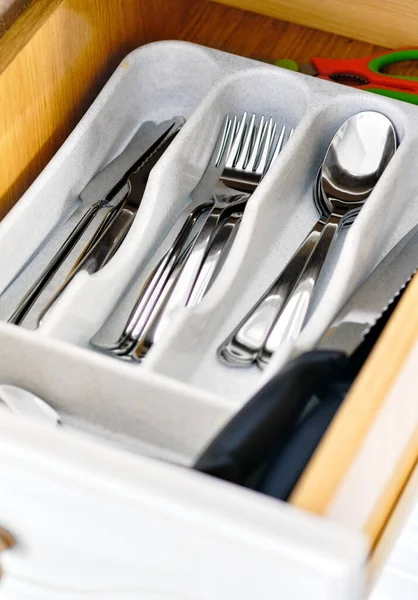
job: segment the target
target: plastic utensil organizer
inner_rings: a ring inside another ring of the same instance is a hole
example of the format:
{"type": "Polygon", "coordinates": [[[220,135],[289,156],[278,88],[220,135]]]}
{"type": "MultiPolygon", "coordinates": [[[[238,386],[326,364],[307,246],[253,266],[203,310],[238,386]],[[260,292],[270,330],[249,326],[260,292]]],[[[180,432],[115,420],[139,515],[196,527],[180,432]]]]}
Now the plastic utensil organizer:
{"type": "Polygon", "coordinates": [[[137,49],[125,59],[55,157],[0,225],[0,290],[4,289],[35,251],[93,175],[121,151],[141,122],[164,120],[178,114],[186,116],[187,123],[152,172],[143,202],[128,236],[111,262],[96,274],[79,273],[36,332],[0,322],[0,381],[25,387],[50,403],[62,416],[63,428],[54,430],[4,414],[0,424],[0,520],[20,542],[4,555],[4,599],[64,597],[76,590],[82,599],[100,591],[100,598],[192,598],[240,600],[276,597],[318,600],[362,599],[366,545],[362,534],[261,495],[185,469],[220,427],[288,357],[293,345],[281,348],[264,373],[256,368],[234,370],[218,362],[215,349],[285,265],[317,218],[312,196],[312,182],[329,143],[343,121],[356,112],[369,109],[382,112],[394,122],[401,145],[353,226],[342,234],[322,277],[312,317],[297,343],[301,350],[311,348],[353,291],[397,241],[418,221],[417,181],[414,164],[418,148],[416,107],[184,42],[160,42],[137,49]],[[204,171],[225,113],[240,115],[245,109],[277,118],[277,124],[296,128],[293,136],[249,202],[237,237],[219,278],[196,309],[180,311],[166,335],[137,366],[92,351],[88,343],[158,245],[204,171]]]}

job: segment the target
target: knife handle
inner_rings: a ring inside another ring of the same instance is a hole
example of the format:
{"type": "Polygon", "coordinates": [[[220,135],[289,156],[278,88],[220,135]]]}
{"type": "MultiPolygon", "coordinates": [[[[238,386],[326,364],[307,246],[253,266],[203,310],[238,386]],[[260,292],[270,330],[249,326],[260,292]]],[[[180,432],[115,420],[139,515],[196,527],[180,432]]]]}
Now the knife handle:
{"type": "Polygon", "coordinates": [[[289,497],[324,435],[328,427],[341,405],[350,387],[351,381],[334,383],[330,388],[326,397],[317,404],[296,426],[286,443],[264,469],[264,474],[256,484],[251,486],[255,490],[278,499],[286,501],[289,497]]]}
{"type": "Polygon", "coordinates": [[[194,465],[194,469],[228,481],[243,485],[252,472],[273,454],[278,452],[288,440],[294,426],[313,395],[325,384],[338,378],[347,363],[346,355],[340,352],[324,350],[316,350],[306,353],[290,362],[247,402],[244,406],[227,424],[203,452],[194,465]]]}
{"type": "Polygon", "coordinates": [[[65,281],[59,288],[40,314],[38,321],[39,325],[78,272],[83,270],[92,275],[110,261],[124,240],[130,228],[135,217],[135,213],[123,207],[123,206],[115,213],[105,229],[92,246],[89,245],[88,251],[84,253],[84,258],[73,267],[65,281]]]}
{"type": "Polygon", "coordinates": [[[27,314],[45,287],[61,265],[69,255],[72,249],[81,237],[101,207],[97,204],[91,206],[64,242],[61,247],[48,264],[41,274],[28,291],[19,303],[15,310],[9,318],[7,323],[20,324],[27,314]]]}

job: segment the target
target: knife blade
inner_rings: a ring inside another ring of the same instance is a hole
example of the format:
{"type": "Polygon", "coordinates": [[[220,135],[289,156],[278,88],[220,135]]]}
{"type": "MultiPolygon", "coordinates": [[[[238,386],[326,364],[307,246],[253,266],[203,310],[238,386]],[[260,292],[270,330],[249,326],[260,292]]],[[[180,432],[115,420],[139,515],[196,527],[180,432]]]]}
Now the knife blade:
{"type": "MultiPolygon", "coordinates": [[[[49,284],[55,291],[63,281],[66,275],[64,262],[71,265],[73,255],[77,256],[81,247],[87,249],[108,223],[108,217],[113,216],[126,194],[125,186],[128,176],[139,168],[142,163],[146,161],[161,136],[171,126],[172,121],[156,124],[147,121],[141,125],[124,150],[88,183],[79,196],[81,201],[76,210],[67,215],[65,220],[57,225],[45,244],[23,269],[1,296],[0,301],[2,314],[13,303],[17,302],[13,313],[8,312],[8,323],[21,324],[49,284]]],[[[50,297],[50,291],[46,295],[50,297]]]]}
{"type": "Polygon", "coordinates": [[[180,130],[185,121],[183,117],[176,117],[169,122],[159,126],[160,136],[149,149],[146,156],[140,163],[135,170],[132,170],[123,186],[119,191],[126,190],[124,198],[121,204],[114,213],[104,229],[96,238],[93,244],[89,243],[71,269],[66,279],[48,302],[40,314],[38,321],[39,325],[75,276],[79,271],[87,271],[90,275],[96,272],[107,264],[119,248],[126,236],[134,220],[143,198],[150,173],[180,130]]]}
{"type": "MultiPolygon", "coordinates": [[[[350,299],[319,342],[316,349],[294,358],[246,403],[232,418],[202,453],[194,465],[197,470],[243,485],[255,470],[273,455],[278,455],[288,441],[297,422],[313,397],[319,393],[323,387],[339,380],[349,365],[349,357],[361,352],[365,335],[373,333],[373,324],[391,314],[396,299],[416,269],[418,261],[418,224],[392,249],[350,299]]],[[[368,351],[362,358],[366,358],[368,351]]]]}

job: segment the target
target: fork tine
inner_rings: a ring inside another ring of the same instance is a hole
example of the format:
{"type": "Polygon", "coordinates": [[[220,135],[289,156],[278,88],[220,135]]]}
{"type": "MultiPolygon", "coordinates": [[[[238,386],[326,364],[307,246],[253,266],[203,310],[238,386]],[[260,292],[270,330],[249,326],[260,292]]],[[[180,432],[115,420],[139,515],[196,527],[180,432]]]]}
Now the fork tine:
{"type": "Polygon", "coordinates": [[[248,161],[245,167],[247,171],[253,171],[257,160],[264,130],[265,122],[265,118],[263,114],[260,119],[260,122],[257,129],[257,133],[256,138],[254,142],[252,151],[248,161]]]}
{"type": "Polygon", "coordinates": [[[232,120],[228,114],[225,119],[221,134],[218,136],[214,151],[212,156],[216,157],[214,161],[215,166],[219,167],[222,161],[226,148],[232,125],[232,120]]]}
{"type": "Polygon", "coordinates": [[[273,139],[272,135],[274,130],[274,123],[273,118],[270,118],[264,127],[265,131],[263,134],[262,142],[259,154],[259,159],[255,171],[259,176],[263,175],[266,170],[268,163],[268,158],[271,151],[271,147],[273,139]]]}
{"type": "MultiPolygon", "coordinates": [[[[284,145],[284,140],[285,136],[286,128],[287,127],[283,126],[280,133],[277,143],[271,158],[269,162],[268,169],[272,165],[281,151],[284,145]]],[[[290,134],[288,139],[290,138],[291,134],[290,134]]]]}
{"type": "Polygon", "coordinates": [[[227,158],[225,165],[226,168],[233,168],[235,164],[236,160],[239,155],[243,140],[246,128],[247,112],[244,112],[242,117],[238,124],[236,134],[229,152],[227,158]]]}
{"type": "Polygon", "coordinates": [[[252,149],[254,138],[255,124],[256,116],[253,112],[249,125],[246,129],[245,137],[241,146],[238,157],[237,156],[235,160],[234,167],[239,170],[243,170],[248,162],[250,155],[253,151],[252,149]]]}

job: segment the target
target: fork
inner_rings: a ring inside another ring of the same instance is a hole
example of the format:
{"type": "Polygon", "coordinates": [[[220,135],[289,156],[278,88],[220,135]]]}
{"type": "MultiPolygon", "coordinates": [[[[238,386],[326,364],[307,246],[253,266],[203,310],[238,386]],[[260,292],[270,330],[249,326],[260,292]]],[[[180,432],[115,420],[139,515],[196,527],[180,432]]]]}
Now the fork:
{"type": "Polygon", "coordinates": [[[216,141],[212,154],[202,178],[191,193],[191,201],[177,218],[175,223],[154,255],[151,264],[147,265],[146,270],[149,274],[128,317],[122,333],[116,341],[108,341],[106,331],[106,324],[91,340],[92,345],[99,349],[119,355],[125,355],[131,350],[146,325],[152,310],[156,308],[160,296],[173,288],[173,272],[175,268],[178,273],[177,263],[186,256],[184,250],[190,243],[190,238],[203,216],[213,206],[213,199],[208,195],[208,191],[212,190],[223,169],[235,135],[237,126],[237,119],[227,115],[220,133],[216,141]]]}
{"type": "Polygon", "coordinates": [[[233,215],[237,218],[237,211],[243,213],[247,202],[282,149],[286,130],[284,125],[278,139],[275,143],[276,125],[271,117],[267,121],[263,115],[256,126],[257,117],[254,113],[248,123],[248,114],[245,112],[238,125],[236,134],[226,160],[224,168],[213,190],[213,205],[207,218],[195,241],[191,252],[182,265],[180,274],[175,286],[160,297],[156,306],[152,311],[146,325],[138,336],[136,343],[129,353],[130,357],[137,361],[141,360],[150,348],[161,336],[165,329],[168,319],[166,315],[171,315],[180,307],[196,303],[193,291],[196,285],[199,290],[199,300],[203,295],[205,290],[198,282],[203,280],[206,286],[212,279],[211,275],[216,268],[216,261],[211,261],[209,270],[204,268],[206,257],[210,254],[211,244],[223,223],[233,215]]]}

